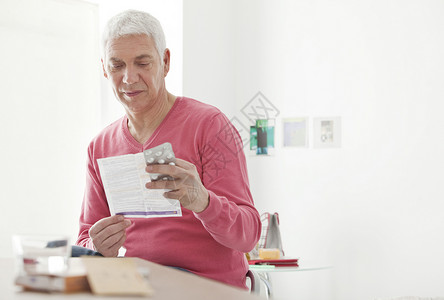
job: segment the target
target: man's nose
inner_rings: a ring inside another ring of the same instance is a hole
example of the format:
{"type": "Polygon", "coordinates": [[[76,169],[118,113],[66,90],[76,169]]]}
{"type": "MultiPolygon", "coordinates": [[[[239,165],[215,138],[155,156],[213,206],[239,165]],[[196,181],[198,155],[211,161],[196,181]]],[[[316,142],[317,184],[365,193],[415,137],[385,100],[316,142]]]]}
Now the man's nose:
{"type": "Polygon", "coordinates": [[[127,67],[125,71],[124,77],[123,78],[123,82],[126,84],[132,84],[137,83],[139,79],[139,75],[137,72],[137,71],[130,67],[127,67]]]}

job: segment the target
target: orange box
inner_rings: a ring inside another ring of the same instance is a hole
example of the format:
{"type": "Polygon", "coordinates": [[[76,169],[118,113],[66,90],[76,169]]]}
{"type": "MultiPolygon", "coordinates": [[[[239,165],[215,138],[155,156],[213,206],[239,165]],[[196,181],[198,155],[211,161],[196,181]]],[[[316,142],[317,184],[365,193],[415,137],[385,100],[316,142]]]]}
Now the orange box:
{"type": "Polygon", "coordinates": [[[262,259],[267,260],[271,260],[280,259],[280,253],[279,249],[269,248],[263,248],[259,249],[259,258],[262,259]]]}

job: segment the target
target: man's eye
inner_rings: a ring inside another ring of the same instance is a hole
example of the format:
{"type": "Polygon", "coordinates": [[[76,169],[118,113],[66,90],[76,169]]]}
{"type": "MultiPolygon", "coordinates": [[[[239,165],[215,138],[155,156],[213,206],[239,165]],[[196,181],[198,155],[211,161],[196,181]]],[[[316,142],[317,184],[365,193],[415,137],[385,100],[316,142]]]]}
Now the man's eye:
{"type": "Polygon", "coordinates": [[[111,69],[114,70],[115,70],[119,69],[123,67],[123,65],[118,64],[116,65],[111,65],[111,69]]]}

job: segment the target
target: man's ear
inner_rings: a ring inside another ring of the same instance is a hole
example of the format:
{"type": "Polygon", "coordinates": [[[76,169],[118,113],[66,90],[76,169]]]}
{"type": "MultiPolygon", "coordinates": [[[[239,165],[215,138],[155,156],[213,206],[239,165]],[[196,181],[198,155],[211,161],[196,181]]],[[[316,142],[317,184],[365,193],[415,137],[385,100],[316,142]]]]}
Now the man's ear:
{"type": "Polygon", "coordinates": [[[105,67],[103,59],[101,59],[102,67],[104,73],[104,77],[108,79],[108,77],[105,67]]]}
{"type": "Polygon", "coordinates": [[[169,71],[170,65],[170,51],[167,47],[164,52],[163,62],[164,70],[164,77],[166,77],[169,71]]]}

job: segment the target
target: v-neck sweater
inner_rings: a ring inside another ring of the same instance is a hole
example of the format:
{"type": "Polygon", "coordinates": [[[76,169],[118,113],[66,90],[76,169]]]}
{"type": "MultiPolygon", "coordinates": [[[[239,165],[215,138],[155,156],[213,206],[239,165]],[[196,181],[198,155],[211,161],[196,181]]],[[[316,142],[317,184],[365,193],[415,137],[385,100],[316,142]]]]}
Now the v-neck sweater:
{"type": "Polygon", "coordinates": [[[171,143],[176,156],[194,164],[205,187],[209,193],[209,205],[202,213],[195,213],[182,207],[182,217],[154,218],[132,218],[132,224],[126,231],[127,236],[124,246],[127,250],[125,256],[142,258],[159,264],[184,268],[196,274],[246,289],[245,278],[249,267],[244,253],[250,251],[256,244],[260,236],[261,226],[259,214],[255,208],[249,186],[245,157],[240,135],[225,115],[217,108],[190,98],[178,97],[168,113],[149,139],[143,145],[136,141],[128,129],[128,118],[124,116],[101,131],[89,144],[88,151],[86,185],[80,219],[80,227],[77,244],[89,248],[94,249],[88,232],[92,225],[104,217],[109,217],[110,213],[99,170],[97,159],[128,154],[134,154],[166,142],[171,143]]]}

